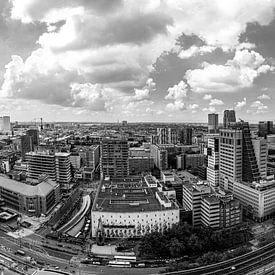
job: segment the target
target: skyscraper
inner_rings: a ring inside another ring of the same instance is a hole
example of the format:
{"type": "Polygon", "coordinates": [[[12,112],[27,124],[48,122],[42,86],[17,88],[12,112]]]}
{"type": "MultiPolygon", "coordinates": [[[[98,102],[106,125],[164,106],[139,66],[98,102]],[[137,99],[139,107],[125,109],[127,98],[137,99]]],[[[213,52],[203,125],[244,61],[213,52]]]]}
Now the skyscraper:
{"type": "Polygon", "coordinates": [[[192,145],[192,128],[190,127],[186,127],[188,128],[184,128],[180,130],[179,135],[179,140],[181,144],[188,145],[192,145]]]}
{"type": "Polygon", "coordinates": [[[242,179],[242,162],[243,154],[242,149],[243,151],[242,142],[243,144],[242,130],[236,129],[220,129],[220,150],[219,155],[220,159],[219,166],[220,170],[219,173],[219,184],[222,188],[226,190],[233,191],[233,185],[234,181],[242,179]]]}
{"type": "Polygon", "coordinates": [[[25,161],[26,157],[26,153],[33,151],[34,147],[33,149],[33,145],[32,138],[31,137],[27,135],[24,135],[20,137],[21,141],[21,156],[23,161],[25,161]]]}
{"type": "Polygon", "coordinates": [[[230,125],[229,124],[233,122],[233,123],[237,121],[236,120],[235,110],[225,110],[224,113],[223,120],[223,124],[224,128],[226,128],[230,125]]]}
{"type": "Polygon", "coordinates": [[[254,138],[256,139],[252,139],[252,141],[256,158],[260,174],[262,179],[265,179],[267,175],[267,161],[268,151],[267,140],[263,138],[254,138]]]}
{"type": "Polygon", "coordinates": [[[101,173],[101,177],[104,178],[109,175],[112,178],[121,178],[129,176],[129,146],[127,140],[121,139],[103,139],[100,144],[101,154],[100,163],[101,173]]]}
{"type": "Polygon", "coordinates": [[[178,134],[177,129],[173,128],[168,128],[168,143],[171,144],[177,144],[178,138],[178,134]]]}
{"type": "Polygon", "coordinates": [[[207,154],[208,158],[207,165],[207,179],[212,185],[217,186],[219,185],[219,137],[208,138],[208,143],[207,154]]]}
{"type": "Polygon", "coordinates": [[[273,121],[260,121],[258,125],[258,136],[260,137],[264,137],[265,139],[268,134],[272,134],[273,132],[273,121]]]}
{"type": "Polygon", "coordinates": [[[0,131],[2,131],[7,132],[11,130],[10,123],[10,116],[2,116],[4,117],[0,117],[0,131]]]}
{"type": "Polygon", "coordinates": [[[28,129],[27,131],[27,135],[31,137],[32,139],[33,145],[38,146],[39,144],[39,133],[38,129],[28,129]]]}
{"type": "Polygon", "coordinates": [[[216,133],[218,129],[218,114],[212,113],[213,114],[208,114],[208,132],[211,133],[216,133]]]}
{"type": "Polygon", "coordinates": [[[157,128],[158,143],[161,144],[166,144],[170,143],[168,141],[169,133],[168,128],[157,128]]]}

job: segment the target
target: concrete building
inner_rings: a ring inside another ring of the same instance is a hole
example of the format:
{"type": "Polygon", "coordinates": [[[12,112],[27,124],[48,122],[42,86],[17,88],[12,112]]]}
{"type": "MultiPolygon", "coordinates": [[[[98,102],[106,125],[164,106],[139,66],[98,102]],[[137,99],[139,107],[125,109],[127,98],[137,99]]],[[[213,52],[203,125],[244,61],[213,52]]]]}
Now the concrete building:
{"type": "Polygon", "coordinates": [[[196,169],[201,166],[204,165],[204,161],[205,157],[203,154],[182,154],[177,156],[177,169],[196,169]]]}
{"type": "Polygon", "coordinates": [[[169,142],[169,132],[168,128],[157,128],[158,144],[168,144],[169,142]]]}
{"type": "Polygon", "coordinates": [[[219,121],[218,120],[218,114],[212,113],[213,114],[208,114],[208,132],[211,133],[216,133],[218,130],[218,125],[219,121]]]}
{"type": "Polygon", "coordinates": [[[32,143],[32,138],[28,135],[24,135],[20,137],[20,148],[22,160],[25,161],[26,159],[26,155],[29,151],[30,152],[34,150],[33,141],[32,143]]]}
{"type": "Polygon", "coordinates": [[[110,181],[102,181],[100,185],[91,211],[92,229],[92,236],[96,237],[99,230],[99,225],[101,222],[105,236],[109,237],[118,238],[140,237],[150,232],[157,231],[161,232],[166,229],[179,222],[179,206],[173,201],[168,199],[168,198],[161,190],[156,187],[150,187],[153,179],[152,177],[149,181],[144,178],[136,177],[137,178],[114,179],[110,181]]]}
{"type": "Polygon", "coordinates": [[[178,133],[177,129],[173,128],[168,128],[168,143],[171,144],[177,144],[178,142],[178,133]]]}
{"type": "Polygon", "coordinates": [[[181,144],[188,145],[192,145],[192,129],[191,127],[187,127],[182,129],[179,131],[179,141],[181,144]]]}
{"type": "Polygon", "coordinates": [[[26,133],[26,134],[32,138],[32,142],[34,146],[38,146],[39,144],[39,133],[38,129],[28,129],[26,133]]]}
{"type": "Polygon", "coordinates": [[[268,151],[267,140],[263,138],[259,138],[255,139],[252,139],[252,142],[256,158],[260,174],[261,178],[264,179],[267,177],[267,161],[268,151]]]}
{"type": "Polygon", "coordinates": [[[129,176],[129,146],[126,140],[120,139],[105,139],[101,141],[100,147],[101,155],[100,161],[101,175],[102,180],[107,176],[112,178],[116,178],[120,177],[121,178],[129,176]]]}
{"type": "Polygon", "coordinates": [[[32,179],[38,179],[41,174],[45,174],[49,176],[53,180],[63,185],[70,183],[71,179],[70,160],[70,153],[54,153],[50,154],[47,152],[30,152],[26,154],[26,159],[28,163],[28,169],[27,176],[32,179]]]}
{"type": "Polygon", "coordinates": [[[233,192],[234,196],[240,201],[244,209],[244,213],[248,216],[252,217],[255,220],[261,222],[269,218],[274,215],[275,211],[275,180],[269,181],[264,181],[264,180],[258,183],[248,183],[239,181],[234,182],[234,187],[233,192]]]}
{"type": "Polygon", "coordinates": [[[151,147],[151,157],[152,157],[154,161],[154,165],[161,170],[166,170],[168,167],[168,153],[166,149],[162,149],[159,145],[152,144],[151,147]]]}
{"type": "Polygon", "coordinates": [[[235,226],[241,223],[242,211],[239,201],[233,198],[232,194],[219,190],[216,191],[210,187],[207,183],[202,182],[188,181],[183,182],[183,206],[186,211],[190,210],[192,213],[192,226],[204,226],[214,228],[225,228],[235,226]]]}
{"type": "Polygon", "coordinates": [[[236,121],[236,117],[235,110],[224,110],[223,123],[223,127],[226,128],[231,124],[229,123],[235,123],[236,121]]]}
{"type": "Polygon", "coordinates": [[[50,210],[59,202],[60,198],[60,192],[59,185],[53,181],[48,177],[42,176],[36,182],[32,182],[32,184],[29,184],[13,180],[2,177],[0,177],[0,195],[2,199],[4,199],[6,205],[22,213],[32,216],[39,216],[42,214],[47,215],[50,210]]]}
{"type": "Polygon", "coordinates": [[[273,121],[260,121],[258,125],[258,136],[260,137],[264,137],[265,139],[267,135],[272,134],[273,134],[273,121]]]}
{"type": "Polygon", "coordinates": [[[237,180],[242,180],[242,173],[243,149],[242,145],[243,141],[242,130],[234,129],[220,129],[220,144],[219,146],[220,150],[219,155],[220,159],[219,170],[219,185],[225,190],[233,191],[233,183],[237,180]]]}
{"type": "Polygon", "coordinates": [[[206,151],[207,153],[207,180],[214,186],[218,186],[219,184],[219,158],[220,160],[219,153],[219,139],[218,137],[208,138],[208,146],[206,151]]]}
{"type": "Polygon", "coordinates": [[[10,118],[10,116],[2,116],[4,117],[0,117],[0,131],[5,132],[7,132],[11,131],[10,118]]]}

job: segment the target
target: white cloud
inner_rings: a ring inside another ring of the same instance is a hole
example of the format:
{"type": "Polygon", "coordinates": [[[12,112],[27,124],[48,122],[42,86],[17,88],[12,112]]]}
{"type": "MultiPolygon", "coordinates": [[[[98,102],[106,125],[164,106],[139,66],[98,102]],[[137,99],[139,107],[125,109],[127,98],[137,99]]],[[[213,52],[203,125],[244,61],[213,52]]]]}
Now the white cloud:
{"type": "Polygon", "coordinates": [[[235,108],[237,109],[241,109],[246,106],[247,100],[246,98],[243,98],[243,100],[236,103],[235,104],[235,108]]]}
{"type": "Polygon", "coordinates": [[[212,95],[209,94],[205,94],[203,98],[203,100],[208,100],[212,99],[212,95]]]}
{"type": "Polygon", "coordinates": [[[191,110],[199,108],[199,105],[194,103],[195,104],[190,104],[189,106],[189,110],[190,108],[191,110]]]}
{"type": "Polygon", "coordinates": [[[187,82],[190,86],[193,91],[197,93],[206,93],[210,91],[215,92],[235,92],[242,88],[251,87],[255,78],[261,74],[274,69],[269,65],[263,64],[265,60],[260,54],[254,51],[249,51],[246,49],[240,51],[237,50],[233,59],[227,61],[226,65],[221,65],[211,64],[204,62],[202,65],[202,69],[188,70],[185,75],[187,82]]]}
{"type": "Polygon", "coordinates": [[[250,107],[255,109],[257,114],[259,114],[266,113],[268,110],[268,106],[264,105],[261,101],[257,100],[258,101],[254,101],[251,105],[250,107]]]}
{"type": "Polygon", "coordinates": [[[216,112],[216,108],[212,106],[208,107],[210,108],[203,108],[204,113],[205,112],[214,113],[216,112]]]}
{"type": "Polygon", "coordinates": [[[257,99],[264,100],[270,100],[271,98],[269,95],[263,94],[259,96],[258,95],[257,99]]]}
{"type": "Polygon", "coordinates": [[[206,54],[204,53],[210,53],[216,49],[216,46],[206,45],[199,47],[192,45],[194,46],[192,46],[186,50],[181,50],[178,55],[179,58],[183,59],[187,59],[194,56],[206,54]]]}
{"type": "Polygon", "coordinates": [[[188,87],[186,83],[184,81],[180,81],[177,85],[175,85],[172,87],[168,88],[168,95],[165,96],[165,99],[181,100],[187,96],[188,87]]]}
{"type": "Polygon", "coordinates": [[[218,99],[211,99],[210,103],[208,104],[211,106],[219,106],[224,105],[224,102],[222,100],[218,99]]]}
{"type": "Polygon", "coordinates": [[[173,102],[175,103],[168,103],[166,106],[166,108],[170,111],[181,111],[186,110],[186,108],[185,103],[180,100],[176,100],[176,101],[173,102]]]}

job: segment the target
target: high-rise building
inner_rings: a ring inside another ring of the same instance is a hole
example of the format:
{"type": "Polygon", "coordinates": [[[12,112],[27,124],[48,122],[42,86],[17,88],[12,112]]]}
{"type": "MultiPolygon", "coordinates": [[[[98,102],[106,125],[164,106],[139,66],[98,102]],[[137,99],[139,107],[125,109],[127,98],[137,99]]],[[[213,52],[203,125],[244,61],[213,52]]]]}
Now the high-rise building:
{"type": "Polygon", "coordinates": [[[234,181],[255,182],[259,182],[261,178],[257,161],[252,141],[249,125],[247,122],[241,121],[232,125],[227,129],[222,129],[220,132],[220,185],[226,190],[233,191],[233,185],[234,181]]]}
{"type": "Polygon", "coordinates": [[[164,149],[157,145],[152,144],[151,147],[151,157],[152,157],[154,161],[154,164],[158,169],[162,170],[166,170],[168,167],[168,151],[165,149],[164,149]]]}
{"type": "Polygon", "coordinates": [[[208,114],[208,132],[211,133],[216,133],[218,130],[218,114],[212,113],[213,114],[208,114]]]}
{"type": "Polygon", "coordinates": [[[0,117],[0,131],[2,131],[7,132],[11,130],[10,121],[10,116],[2,116],[4,117],[0,117]]]}
{"type": "Polygon", "coordinates": [[[188,145],[192,145],[192,128],[190,127],[186,127],[188,128],[184,128],[180,130],[179,135],[179,141],[181,144],[188,145]]]}
{"type": "Polygon", "coordinates": [[[262,179],[265,179],[267,175],[267,161],[268,151],[267,140],[263,138],[254,138],[256,139],[252,139],[253,146],[257,162],[260,174],[262,179]]]}
{"type": "Polygon", "coordinates": [[[224,113],[223,120],[223,124],[224,128],[227,128],[230,124],[231,123],[237,122],[236,121],[236,119],[235,110],[225,110],[224,113]]]}
{"type": "Polygon", "coordinates": [[[38,146],[39,144],[39,133],[38,129],[28,129],[26,133],[28,133],[26,134],[32,138],[32,141],[34,146],[38,146]]]}
{"type": "Polygon", "coordinates": [[[258,125],[258,135],[259,137],[263,137],[266,138],[266,136],[273,133],[273,121],[260,121],[258,125]]]}
{"type": "Polygon", "coordinates": [[[34,150],[32,139],[31,137],[27,135],[24,135],[20,137],[21,141],[20,148],[21,146],[21,156],[23,161],[25,161],[26,157],[26,153],[30,152],[34,150]]]}
{"type": "Polygon", "coordinates": [[[101,177],[104,178],[109,176],[111,178],[118,178],[125,177],[129,176],[129,146],[127,140],[121,139],[103,139],[100,144],[101,152],[100,164],[101,172],[101,177]]]}
{"type": "Polygon", "coordinates": [[[177,129],[173,128],[168,128],[168,143],[171,144],[177,144],[178,140],[178,134],[177,129]]]}
{"type": "Polygon", "coordinates": [[[28,163],[28,167],[27,176],[32,179],[37,179],[43,174],[47,175],[53,180],[61,184],[62,185],[70,183],[72,176],[71,177],[70,158],[70,153],[60,153],[50,154],[47,152],[30,152],[26,154],[26,159],[28,163]]]}
{"type": "Polygon", "coordinates": [[[214,137],[208,139],[207,156],[207,180],[214,186],[218,186],[219,184],[219,137],[214,137]]]}
{"type": "Polygon", "coordinates": [[[168,128],[157,128],[158,144],[167,144],[170,142],[168,141],[169,133],[168,128]]]}
{"type": "Polygon", "coordinates": [[[233,190],[233,184],[235,180],[242,180],[242,167],[243,151],[242,153],[243,148],[242,143],[243,143],[242,130],[234,129],[220,129],[220,142],[219,149],[220,147],[219,158],[220,158],[219,165],[219,184],[223,189],[231,191],[233,190]]]}

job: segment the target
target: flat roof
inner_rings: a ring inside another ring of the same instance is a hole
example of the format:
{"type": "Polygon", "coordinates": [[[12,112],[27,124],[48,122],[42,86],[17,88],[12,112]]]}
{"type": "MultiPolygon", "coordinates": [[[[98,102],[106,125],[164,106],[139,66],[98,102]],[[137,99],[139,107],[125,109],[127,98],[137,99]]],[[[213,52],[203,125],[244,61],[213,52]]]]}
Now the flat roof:
{"type": "Polygon", "coordinates": [[[0,176],[0,188],[3,188],[16,193],[19,193],[25,196],[45,196],[51,192],[57,185],[58,184],[54,182],[50,179],[49,178],[44,181],[41,182],[36,185],[30,185],[23,182],[17,181],[0,176]]]}
{"type": "MultiPolygon", "coordinates": [[[[130,178],[128,179],[117,180],[107,181],[102,181],[99,187],[93,206],[93,211],[112,212],[140,212],[166,210],[170,208],[165,208],[161,205],[156,197],[156,193],[158,192],[158,188],[154,188],[148,187],[144,179],[145,178],[130,178]]],[[[172,202],[170,209],[174,209],[178,207],[172,202]]]]}

